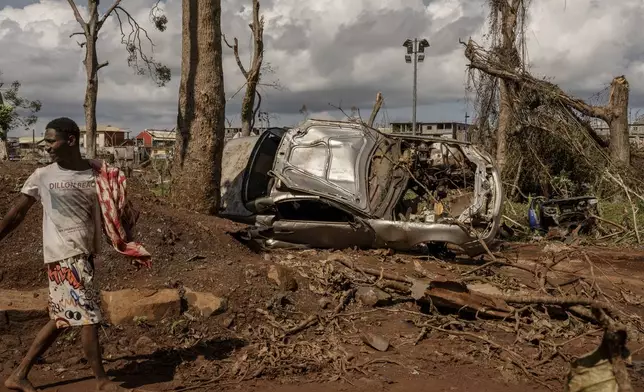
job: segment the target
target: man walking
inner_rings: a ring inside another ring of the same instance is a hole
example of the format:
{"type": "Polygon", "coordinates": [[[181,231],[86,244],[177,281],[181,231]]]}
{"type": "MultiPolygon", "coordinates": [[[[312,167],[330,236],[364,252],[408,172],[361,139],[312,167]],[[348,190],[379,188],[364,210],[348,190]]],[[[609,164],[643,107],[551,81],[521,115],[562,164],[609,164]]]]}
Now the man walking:
{"type": "Polygon", "coordinates": [[[46,266],[49,286],[48,310],[51,319],[36,337],[22,362],[5,382],[6,388],[26,392],[37,392],[27,376],[35,362],[54,342],[64,327],[82,327],[81,337],[83,350],[97,380],[97,390],[124,390],[109,381],[103,367],[97,329],[102,320],[99,291],[94,279],[94,256],[99,250],[101,234],[101,209],[97,193],[97,174],[89,161],[82,158],[79,146],[80,130],[73,120],[64,117],[53,120],[47,125],[44,139],[47,151],[53,160],[52,164],[35,170],[25,183],[17,202],[0,223],[0,241],[21,223],[28,211],[37,200],[43,205],[43,253],[46,266]]]}

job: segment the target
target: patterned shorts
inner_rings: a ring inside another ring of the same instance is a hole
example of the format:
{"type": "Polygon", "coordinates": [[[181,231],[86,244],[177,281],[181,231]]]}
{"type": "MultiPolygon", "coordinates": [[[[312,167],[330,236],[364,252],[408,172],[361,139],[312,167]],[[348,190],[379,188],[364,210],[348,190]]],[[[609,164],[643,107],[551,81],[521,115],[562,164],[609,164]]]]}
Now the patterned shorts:
{"type": "Polygon", "coordinates": [[[102,321],[102,314],[100,308],[100,293],[94,281],[94,268],[92,256],[80,255],[57,262],[47,264],[49,287],[49,300],[48,305],[50,318],[56,321],[57,328],[98,324],[102,321]]]}

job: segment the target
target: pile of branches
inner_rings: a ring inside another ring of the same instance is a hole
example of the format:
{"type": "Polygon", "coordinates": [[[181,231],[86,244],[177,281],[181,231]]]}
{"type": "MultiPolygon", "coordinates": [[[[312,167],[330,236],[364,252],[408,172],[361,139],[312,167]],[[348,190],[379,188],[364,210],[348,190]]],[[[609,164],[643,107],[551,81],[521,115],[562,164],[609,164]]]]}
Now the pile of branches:
{"type": "Polygon", "coordinates": [[[259,323],[247,327],[246,336],[248,344],[233,363],[220,372],[218,377],[182,390],[194,390],[223,381],[236,382],[258,378],[285,378],[313,374],[316,381],[352,380],[356,373],[367,374],[369,367],[379,363],[390,363],[414,371],[414,364],[381,355],[374,359],[356,357],[342,348],[346,344],[362,344],[356,337],[363,333],[356,324],[373,312],[399,313],[419,329],[417,336],[401,339],[397,346],[416,345],[428,337],[441,339],[448,336],[470,342],[467,354],[482,362],[496,361],[509,364],[504,369],[512,369],[519,376],[553,390],[560,390],[561,385],[589,382],[583,378],[594,371],[609,372],[620,391],[633,391],[626,368],[629,354],[625,347],[627,336],[638,336],[644,329],[640,319],[626,310],[635,297],[616,286],[617,294],[599,285],[593,271],[601,271],[585,253],[572,249],[554,252],[551,260],[525,264],[498,254],[488,253],[487,262],[475,268],[440,262],[439,265],[458,277],[450,282],[425,270],[421,262],[414,262],[416,272],[408,276],[401,276],[358,264],[350,257],[337,253],[319,263],[291,261],[287,264],[308,278],[310,290],[328,300],[328,306],[309,315],[291,308],[283,295],[264,308],[255,310],[259,323]],[[416,301],[421,308],[417,311],[404,307],[381,305],[371,309],[351,308],[357,289],[372,285],[395,296],[393,303],[416,301]],[[450,311],[440,288],[469,284],[475,282],[487,282],[500,289],[499,294],[478,295],[465,289],[452,292],[453,298],[494,300],[490,306],[478,307],[475,300],[465,304],[453,303],[450,311]],[[557,265],[563,261],[582,256],[589,264],[590,275],[561,282],[556,279],[557,265]],[[571,343],[592,336],[603,336],[600,346],[591,354],[578,358],[569,350],[571,343]],[[534,290],[526,294],[524,284],[517,281],[514,274],[505,274],[507,268],[529,273],[534,277],[534,290]],[[572,364],[572,370],[566,375],[567,364],[572,364]],[[501,340],[502,335],[513,337],[501,340]]]}
{"type": "Polygon", "coordinates": [[[488,51],[470,39],[466,44],[465,54],[470,62],[470,79],[478,98],[477,113],[479,120],[474,130],[474,141],[482,143],[489,149],[496,148],[493,144],[495,127],[498,120],[498,87],[499,79],[511,81],[517,87],[512,99],[513,128],[508,137],[508,153],[504,181],[511,194],[526,197],[530,194],[551,197],[568,197],[584,195],[591,191],[601,198],[609,199],[624,190],[624,184],[628,186],[631,192],[641,195],[642,183],[632,169],[617,166],[611,159],[606,149],[607,143],[590,125],[589,119],[573,108],[590,106],[583,101],[569,96],[553,83],[533,77],[526,71],[512,68],[494,50],[488,51]]]}

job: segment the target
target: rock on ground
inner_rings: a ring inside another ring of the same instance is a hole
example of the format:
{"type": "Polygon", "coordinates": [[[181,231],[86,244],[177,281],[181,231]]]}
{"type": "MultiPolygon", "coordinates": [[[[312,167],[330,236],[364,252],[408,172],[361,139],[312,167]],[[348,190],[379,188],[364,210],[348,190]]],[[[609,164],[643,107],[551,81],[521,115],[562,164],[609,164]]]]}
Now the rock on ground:
{"type": "Polygon", "coordinates": [[[22,322],[40,318],[46,318],[48,315],[47,309],[48,295],[48,289],[39,289],[41,290],[29,291],[5,290],[0,290],[0,328],[6,327],[9,322],[22,322]]]}
{"type": "Polygon", "coordinates": [[[102,308],[104,309],[106,318],[113,324],[123,324],[133,322],[135,317],[142,318],[150,322],[161,320],[161,319],[180,315],[181,309],[181,300],[177,290],[168,289],[158,290],[146,289],[142,290],[132,289],[128,289],[112,292],[102,292],[102,308]]]}
{"type": "MultiPolygon", "coordinates": [[[[128,289],[116,291],[101,291],[101,307],[107,320],[113,324],[123,324],[133,322],[135,318],[141,318],[149,322],[159,321],[164,318],[178,316],[181,312],[181,299],[177,290],[171,289],[154,290],[150,289],[128,289]]],[[[39,318],[47,318],[48,288],[32,291],[0,290],[0,330],[11,322],[17,323],[39,318]]],[[[186,289],[185,297],[190,307],[197,310],[205,318],[225,312],[228,306],[227,300],[210,293],[196,292],[190,289],[186,289]]]]}
{"type": "Polygon", "coordinates": [[[383,306],[389,304],[391,301],[391,295],[378,288],[374,287],[360,287],[356,293],[356,298],[361,301],[364,305],[373,307],[378,306],[383,306]]]}
{"type": "Polygon", "coordinates": [[[186,288],[185,297],[188,303],[189,307],[198,310],[203,317],[208,317],[220,314],[226,311],[228,306],[225,298],[218,297],[211,293],[201,292],[196,292],[190,289],[186,288]]]}

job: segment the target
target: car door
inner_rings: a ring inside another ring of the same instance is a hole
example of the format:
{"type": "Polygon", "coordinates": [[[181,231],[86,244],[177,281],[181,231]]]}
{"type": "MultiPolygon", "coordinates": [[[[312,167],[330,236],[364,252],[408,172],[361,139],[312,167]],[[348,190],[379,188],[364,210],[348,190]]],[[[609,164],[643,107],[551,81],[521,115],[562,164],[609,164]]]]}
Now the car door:
{"type": "Polygon", "coordinates": [[[358,219],[350,212],[342,208],[338,205],[315,196],[297,197],[277,201],[275,205],[277,214],[271,226],[271,239],[296,244],[305,244],[312,247],[342,249],[356,246],[361,247],[371,247],[374,242],[374,231],[362,221],[358,219]]]}

